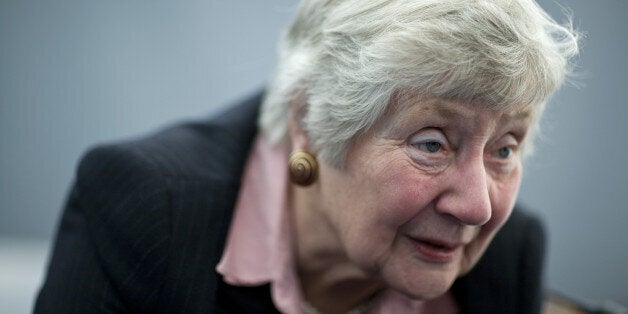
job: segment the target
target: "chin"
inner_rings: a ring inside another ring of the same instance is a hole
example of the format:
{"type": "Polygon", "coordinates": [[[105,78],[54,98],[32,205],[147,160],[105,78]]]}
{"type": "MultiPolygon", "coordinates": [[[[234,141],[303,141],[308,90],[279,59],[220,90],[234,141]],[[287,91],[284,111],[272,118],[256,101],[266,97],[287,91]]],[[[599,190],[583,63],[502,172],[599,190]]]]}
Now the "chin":
{"type": "Polygon", "coordinates": [[[406,289],[397,290],[400,292],[415,300],[431,300],[439,297],[447,292],[451,288],[453,281],[449,282],[439,283],[433,283],[427,286],[423,285],[420,287],[411,287],[410,289],[404,288],[406,289]]]}
{"type": "Polygon", "coordinates": [[[422,271],[412,275],[406,273],[402,278],[392,278],[388,285],[392,288],[404,294],[413,299],[420,300],[430,300],[441,296],[449,290],[458,276],[459,271],[450,269],[446,271],[442,270],[422,271]]]}

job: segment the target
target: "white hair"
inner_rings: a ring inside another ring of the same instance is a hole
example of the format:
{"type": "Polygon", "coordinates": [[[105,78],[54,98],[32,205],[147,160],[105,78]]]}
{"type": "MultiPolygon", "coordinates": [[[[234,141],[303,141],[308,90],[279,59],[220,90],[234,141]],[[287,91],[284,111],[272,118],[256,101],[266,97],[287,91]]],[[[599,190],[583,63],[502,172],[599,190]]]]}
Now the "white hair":
{"type": "Polygon", "coordinates": [[[532,0],[305,0],[300,3],[294,20],[279,45],[279,59],[274,77],[266,93],[259,122],[262,130],[272,142],[278,142],[287,137],[289,106],[298,106],[295,110],[302,113],[299,121],[318,157],[336,166],[342,166],[348,146],[357,134],[369,130],[382,115],[395,92],[410,92],[422,97],[440,97],[463,102],[476,102],[492,108],[506,108],[516,105],[534,106],[540,116],[547,99],[563,82],[571,67],[568,60],[578,52],[577,35],[568,22],[566,26],[558,24],[532,0]]]}

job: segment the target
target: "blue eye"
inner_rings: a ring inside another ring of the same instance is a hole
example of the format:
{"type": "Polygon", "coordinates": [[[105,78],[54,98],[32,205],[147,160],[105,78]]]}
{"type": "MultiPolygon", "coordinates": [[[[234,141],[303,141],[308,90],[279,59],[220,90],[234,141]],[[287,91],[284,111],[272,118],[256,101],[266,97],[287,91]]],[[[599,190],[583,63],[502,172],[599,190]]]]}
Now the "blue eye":
{"type": "Polygon", "coordinates": [[[421,143],[416,146],[421,150],[431,153],[435,153],[439,151],[441,148],[441,143],[434,141],[428,141],[430,142],[421,143]]]}
{"type": "Polygon", "coordinates": [[[507,147],[503,147],[499,149],[498,149],[497,153],[499,157],[504,159],[509,158],[512,153],[512,148],[505,146],[507,147]]]}

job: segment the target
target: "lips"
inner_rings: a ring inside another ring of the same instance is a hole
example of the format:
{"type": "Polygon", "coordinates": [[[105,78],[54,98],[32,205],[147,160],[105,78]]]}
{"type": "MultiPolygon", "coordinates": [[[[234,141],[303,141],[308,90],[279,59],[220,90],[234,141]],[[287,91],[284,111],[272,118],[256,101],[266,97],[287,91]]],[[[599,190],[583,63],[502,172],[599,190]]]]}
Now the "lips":
{"type": "Polygon", "coordinates": [[[463,244],[459,242],[453,242],[436,239],[424,238],[409,238],[411,244],[419,254],[421,259],[427,262],[434,263],[447,263],[453,261],[457,255],[463,248],[463,244]]]}

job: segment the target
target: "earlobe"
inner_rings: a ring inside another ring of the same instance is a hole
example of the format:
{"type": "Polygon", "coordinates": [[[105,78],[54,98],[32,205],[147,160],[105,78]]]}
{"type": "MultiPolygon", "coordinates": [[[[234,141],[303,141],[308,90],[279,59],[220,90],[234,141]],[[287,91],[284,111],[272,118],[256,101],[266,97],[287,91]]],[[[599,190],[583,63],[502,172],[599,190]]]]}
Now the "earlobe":
{"type": "Polygon", "coordinates": [[[306,151],[302,150],[295,150],[290,155],[288,163],[290,180],[291,182],[300,186],[309,186],[317,180],[318,174],[318,163],[316,159],[313,155],[306,151]]]}

